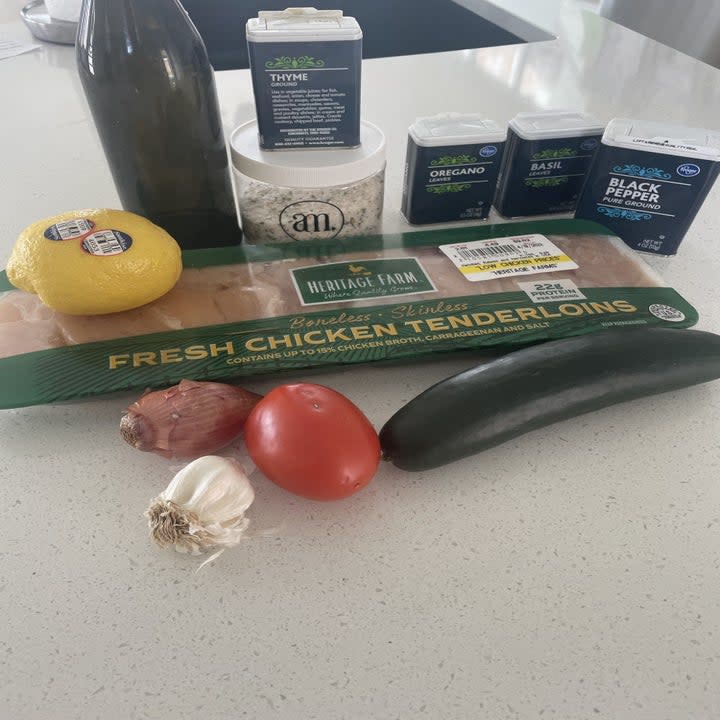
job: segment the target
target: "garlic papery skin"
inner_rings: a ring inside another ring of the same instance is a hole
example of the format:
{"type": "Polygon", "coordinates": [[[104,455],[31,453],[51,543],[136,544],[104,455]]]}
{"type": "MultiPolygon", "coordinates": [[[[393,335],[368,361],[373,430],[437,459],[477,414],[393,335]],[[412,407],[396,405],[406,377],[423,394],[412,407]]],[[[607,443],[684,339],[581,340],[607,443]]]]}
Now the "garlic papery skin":
{"type": "Polygon", "coordinates": [[[179,471],[162,494],[154,499],[146,512],[152,537],[162,547],[173,545],[178,552],[198,554],[211,548],[229,548],[239,543],[250,523],[244,514],[254,500],[254,492],[245,472],[240,464],[234,459],[210,455],[198,458],[179,471]]]}

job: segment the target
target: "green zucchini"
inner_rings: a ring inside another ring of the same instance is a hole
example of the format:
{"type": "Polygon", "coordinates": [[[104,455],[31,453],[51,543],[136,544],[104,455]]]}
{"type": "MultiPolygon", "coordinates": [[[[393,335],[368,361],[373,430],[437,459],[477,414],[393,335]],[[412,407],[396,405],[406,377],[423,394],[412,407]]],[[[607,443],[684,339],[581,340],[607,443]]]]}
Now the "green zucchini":
{"type": "Polygon", "coordinates": [[[401,469],[416,471],[435,468],[495,446],[538,428],[621,402],[710,381],[720,377],[720,336],[703,331],[663,328],[622,328],[554,341],[521,349],[437,383],[402,407],[381,429],[380,439],[384,457],[401,469]]]}

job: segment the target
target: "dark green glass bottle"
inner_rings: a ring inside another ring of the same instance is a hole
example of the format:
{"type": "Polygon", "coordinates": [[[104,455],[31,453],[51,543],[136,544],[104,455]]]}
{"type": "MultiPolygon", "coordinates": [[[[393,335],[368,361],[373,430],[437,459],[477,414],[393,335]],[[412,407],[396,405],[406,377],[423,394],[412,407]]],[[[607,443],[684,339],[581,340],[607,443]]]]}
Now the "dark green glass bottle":
{"type": "Polygon", "coordinates": [[[124,209],[143,215],[167,230],[184,249],[237,244],[241,238],[233,200],[228,161],[213,72],[204,43],[185,10],[177,0],[84,0],[76,45],[77,62],[82,84],[124,209]]]}

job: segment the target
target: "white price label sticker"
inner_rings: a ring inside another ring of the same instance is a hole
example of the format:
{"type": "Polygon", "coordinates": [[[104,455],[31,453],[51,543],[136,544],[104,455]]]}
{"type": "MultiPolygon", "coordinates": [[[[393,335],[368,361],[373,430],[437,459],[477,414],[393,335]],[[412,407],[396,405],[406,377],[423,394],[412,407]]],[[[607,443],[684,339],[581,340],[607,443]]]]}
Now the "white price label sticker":
{"type": "Polygon", "coordinates": [[[585,300],[586,297],[573,281],[568,279],[559,279],[554,281],[518,282],[517,284],[528,296],[535,303],[559,302],[573,300],[585,300]]]}
{"type": "Polygon", "coordinates": [[[132,237],[121,231],[110,229],[94,232],[86,237],[81,244],[82,249],[86,252],[95,256],[110,256],[117,255],[126,251],[132,244],[132,237]]]}
{"type": "Polygon", "coordinates": [[[83,236],[90,232],[95,226],[94,222],[85,218],[77,218],[75,219],[57,223],[49,227],[45,230],[44,235],[47,239],[55,241],[73,239],[83,236]]]}
{"type": "Polygon", "coordinates": [[[440,250],[449,258],[466,278],[471,281],[482,281],[511,276],[519,276],[574,269],[579,267],[571,258],[544,236],[539,234],[525,235],[497,238],[445,245],[440,246],[440,250]]]}

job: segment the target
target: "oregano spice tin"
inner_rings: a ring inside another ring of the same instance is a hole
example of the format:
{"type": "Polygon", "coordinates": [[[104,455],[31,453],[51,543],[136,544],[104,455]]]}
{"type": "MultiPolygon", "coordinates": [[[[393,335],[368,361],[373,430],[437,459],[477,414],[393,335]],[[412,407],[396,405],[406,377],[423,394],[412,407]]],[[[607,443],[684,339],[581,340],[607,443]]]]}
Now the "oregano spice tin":
{"type": "Polygon", "coordinates": [[[476,114],[443,113],[435,116],[418,118],[409,128],[401,211],[411,224],[424,224],[487,218],[492,202],[505,142],[505,130],[494,122],[476,114]]]}

